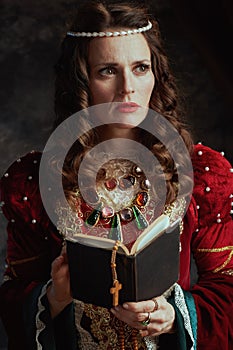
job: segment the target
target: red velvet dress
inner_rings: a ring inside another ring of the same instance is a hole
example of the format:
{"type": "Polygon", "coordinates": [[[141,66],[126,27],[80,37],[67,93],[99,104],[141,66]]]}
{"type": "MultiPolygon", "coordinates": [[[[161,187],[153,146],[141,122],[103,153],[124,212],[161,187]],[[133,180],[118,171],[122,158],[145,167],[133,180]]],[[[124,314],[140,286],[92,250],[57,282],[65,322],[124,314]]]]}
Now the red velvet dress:
{"type": "MultiPolygon", "coordinates": [[[[184,230],[181,236],[180,273],[180,278],[178,282],[182,289],[190,292],[195,303],[197,318],[197,350],[233,349],[233,222],[230,213],[232,209],[233,195],[233,174],[231,166],[222,154],[202,145],[196,145],[192,158],[195,184],[192,199],[184,219],[184,230]],[[198,273],[198,281],[190,288],[190,263],[192,253],[196,264],[198,273]]],[[[32,152],[13,163],[1,180],[1,192],[2,210],[8,221],[7,231],[8,230],[7,253],[6,261],[8,265],[5,274],[5,281],[0,288],[0,314],[9,336],[9,349],[23,348],[24,338],[24,329],[22,325],[22,314],[23,302],[33,289],[49,280],[51,263],[59,254],[62,242],[62,238],[47,216],[41,201],[38,182],[38,172],[41,154],[36,152],[32,152]]]]}

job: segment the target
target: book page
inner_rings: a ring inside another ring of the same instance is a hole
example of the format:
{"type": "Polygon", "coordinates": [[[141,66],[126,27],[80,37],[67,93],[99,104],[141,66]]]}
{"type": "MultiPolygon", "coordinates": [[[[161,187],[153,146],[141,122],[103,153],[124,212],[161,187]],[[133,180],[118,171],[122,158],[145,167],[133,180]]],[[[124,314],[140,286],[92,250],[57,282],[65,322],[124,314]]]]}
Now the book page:
{"type": "MultiPolygon", "coordinates": [[[[69,241],[76,243],[79,243],[87,246],[105,249],[110,250],[112,250],[116,242],[117,241],[106,238],[93,236],[90,236],[82,234],[76,234],[74,239],[69,238],[69,241]]],[[[130,253],[127,247],[121,242],[120,243],[118,247],[119,251],[119,252],[124,253],[127,255],[131,254],[130,253]]]]}
{"type": "Polygon", "coordinates": [[[163,214],[157,218],[152,224],[147,227],[135,242],[132,247],[130,254],[131,255],[133,255],[144,248],[145,247],[157,236],[168,228],[170,224],[170,221],[168,215],[163,214]]]}
{"type": "MultiPolygon", "coordinates": [[[[131,251],[129,252],[128,248],[121,242],[118,247],[118,253],[124,253],[127,255],[133,255],[150,243],[153,239],[166,229],[169,225],[169,217],[163,214],[159,217],[151,224],[145,229],[135,242],[132,247],[131,251]]],[[[75,242],[88,246],[105,249],[112,250],[115,244],[115,240],[111,240],[111,239],[81,234],[76,234],[74,238],[68,240],[75,242]]]]}

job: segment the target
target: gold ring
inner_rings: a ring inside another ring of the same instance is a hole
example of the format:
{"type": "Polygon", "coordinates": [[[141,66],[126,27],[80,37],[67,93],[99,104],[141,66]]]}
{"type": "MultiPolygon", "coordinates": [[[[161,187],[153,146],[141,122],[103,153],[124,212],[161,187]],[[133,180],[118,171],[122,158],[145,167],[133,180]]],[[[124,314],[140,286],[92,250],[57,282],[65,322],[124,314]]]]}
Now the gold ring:
{"type": "Polygon", "coordinates": [[[148,326],[150,323],[150,312],[148,312],[148,316],[145,320],[140,322],[143,326],[148,326]]]}

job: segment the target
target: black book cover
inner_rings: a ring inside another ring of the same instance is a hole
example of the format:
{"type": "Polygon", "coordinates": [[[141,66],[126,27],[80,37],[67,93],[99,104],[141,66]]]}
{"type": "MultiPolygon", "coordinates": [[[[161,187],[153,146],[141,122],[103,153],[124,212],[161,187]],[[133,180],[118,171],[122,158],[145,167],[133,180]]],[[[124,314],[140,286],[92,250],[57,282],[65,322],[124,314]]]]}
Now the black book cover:
{"type": "MultiPolygon", "coordinates": [[[[116,269],[119,281],[122,285],[122,289],[119,292],[119,304],[129,301],[138,301],[147,300],[160,295],[175,283],[179,277],[179,245],[180,237],[179,224],[172,229],[166,230],[137,253],[134,255],[129,255],[119,250],[116,257],[116,269]]],[[[112,250],[94,247],[67,240],[67,252],[69,265],[72,294],[74,298],[85,302],[108,308],[112,308],[112,301],[113,297],[109,290],[113,286],[111,266],[111,260],[112,250]]]]}

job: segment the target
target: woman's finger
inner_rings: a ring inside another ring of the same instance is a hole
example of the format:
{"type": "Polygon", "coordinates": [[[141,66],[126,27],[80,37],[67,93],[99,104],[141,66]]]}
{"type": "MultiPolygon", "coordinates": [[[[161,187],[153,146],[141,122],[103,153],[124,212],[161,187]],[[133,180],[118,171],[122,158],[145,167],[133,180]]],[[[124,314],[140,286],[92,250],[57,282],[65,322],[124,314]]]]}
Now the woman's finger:
{"type": "Polygon", "coordinates": [[[131,311],[137,313],[146,313],[151,312],[154,310],[155,306],[155,304],[153,300],[146,300],[148,301],[134,302],[128,302],[123,304],[123,308],[129,311],[131,311]]]}

